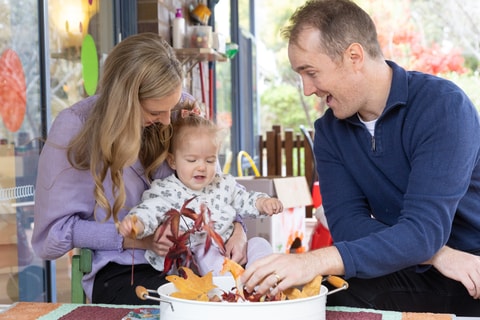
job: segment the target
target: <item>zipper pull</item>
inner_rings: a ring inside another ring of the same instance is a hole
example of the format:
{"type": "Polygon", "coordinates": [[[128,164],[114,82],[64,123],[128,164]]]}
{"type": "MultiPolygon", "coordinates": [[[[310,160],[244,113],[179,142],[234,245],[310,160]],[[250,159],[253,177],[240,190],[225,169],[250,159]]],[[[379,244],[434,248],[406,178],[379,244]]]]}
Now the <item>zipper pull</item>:
{"type": "Polygon", "coordinates": [[[376,150],[376,147],[375,138],[373,135],[371,138],[371,147],[373,152],[377,151],[376,150]]]}

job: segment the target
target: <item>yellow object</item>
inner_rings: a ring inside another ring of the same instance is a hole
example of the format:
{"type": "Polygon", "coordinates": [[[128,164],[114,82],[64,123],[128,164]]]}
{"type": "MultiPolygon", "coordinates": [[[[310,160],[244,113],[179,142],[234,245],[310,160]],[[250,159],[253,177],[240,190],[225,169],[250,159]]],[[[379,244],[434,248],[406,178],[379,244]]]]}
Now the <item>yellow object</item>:
{"type": "Polygon", "coordinates": [[[193,19],[199,22],[203,25],[207,25],[211,14],[211,10],[205,4],[201,3],[200,3],[191,11],[191,15],[193,19]]]}
{"type": "Polygon", "coordinates": [[[314,296],[320,294],[320,293],[323,277],[322,275],[317,275],[314,279],[309,282],[310,283],[305,284],[301,290],[295,287],[292,287],[285,290],[283,292],[286,296],[288,300],[292,300],[301,298],[305,298],[314,296]]]}
{"type": "Polygon", "coordinates": [[[186,274],[186,278],[176,275],[170,275],[166,276],[166,279],[174,284],[178,291],[172,293],[171,296],[182,299],[202,301],[209,301],[208,293],[217,286],[213,284],[213,275],[211,271],[202,277],[198,276],[190,269],[186,267],[181,267],[186,274]]]}
{"type": "Polygon", "coordinates": [[[224,166],[222,172],[223,170],[223,174],[228,174],[230,170],[231,166],[232,158],[232,152],[229,150],[227,154],[224,166]]]}
{"type": "Polygon", "coordinates": [[[255,163],[249,154],[245,151],[240,151],[237,156],[237,166],[238,176],[241,177],[243,176],[242,168],[241,163],[242,157],[246,157],[249,162],[254,172],[256,177],[260,177],[260,173],[255,163]]]}

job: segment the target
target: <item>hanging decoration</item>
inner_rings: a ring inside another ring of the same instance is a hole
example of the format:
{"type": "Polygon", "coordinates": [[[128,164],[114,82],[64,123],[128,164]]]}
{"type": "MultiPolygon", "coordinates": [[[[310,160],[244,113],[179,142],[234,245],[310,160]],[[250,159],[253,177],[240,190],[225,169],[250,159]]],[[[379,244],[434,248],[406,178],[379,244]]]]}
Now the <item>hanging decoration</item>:
{"type": "Polygon", "coordinates": [[[14,132],[18,131],[23,122],[26,110],[26,85],[23,67],[20,59],[16,52],[11,49],[6,49],[0,57],[0,114],[3,120],[4,125],[9,131],[14,132]]]}
{"type": "Polygon", "coordinates": [[[84,84],[84,88],[87,94],[91,96],[95,94],[97,88],[99,73],[99,68],[98,57],[95,43],[93,37],[88,33],[83,40],[81,50],[81,55],[82,73],[84,84]]]}
{"type": "MultiPolygon", "coordinates": [[[[81,47],[81,55],[82,75],[84,84],[84,88],[87,95],[91,96],[95,94],[97,89],[99,74],[99,64],[97,50],[95,42],[93,36],[89,33],[87,28],[87,33],[83,39],[81,47]]],[[[88,0],[88,4],[87,8],[89,20],[96,15],[97,10],[93,4],[93,0],[88,0]]]]}

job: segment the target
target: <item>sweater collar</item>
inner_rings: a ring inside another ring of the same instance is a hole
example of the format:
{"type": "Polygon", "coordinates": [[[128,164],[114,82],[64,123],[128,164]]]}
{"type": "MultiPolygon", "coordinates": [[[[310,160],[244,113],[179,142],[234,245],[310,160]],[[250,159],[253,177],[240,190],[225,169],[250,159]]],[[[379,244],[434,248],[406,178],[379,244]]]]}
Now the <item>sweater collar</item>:
{"type": "MultiPolygon", "coordinates": [[[[398,106],[406,105],[408,97],[408,74],[406,70],[398,65],[394,62],[386,59],[386,62],[392,70],[392,79],[389,96],[388,96],[386,105],[379,119],[383,117],[383,115],[387,113],[391,110],[398,106]]],[[[360,122],[357,114],[356,114],[346,119],[350,122],[359,124],[360,122]]]]}
{"type": "Polygon", "coordinates": [[[392,81],[389,96],[387,100],[386,106],[382,114],[384,114],[395,107],[401,105],[406,105],[408,98],[408,75],[406,70],[398,65],[392,61],[386,60],[386,63],[391,67],[392,71],[392,81]]]}

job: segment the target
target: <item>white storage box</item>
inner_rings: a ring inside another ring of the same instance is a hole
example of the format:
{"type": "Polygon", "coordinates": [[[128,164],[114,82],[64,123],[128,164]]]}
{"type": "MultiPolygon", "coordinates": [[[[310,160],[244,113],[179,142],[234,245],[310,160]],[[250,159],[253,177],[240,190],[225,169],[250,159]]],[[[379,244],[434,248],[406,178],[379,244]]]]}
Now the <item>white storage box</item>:
{"type": "Polygon", "coordinates": [[[236,180],[247,189],[266,193],[281,200],[284,206],[284,211],[271,217],[265,217],[254,219],[245,219],[247,230],[247,237],[259,236],[264,238],[270,242],[275,253],[279,253],[302,252],[307,250],[309,238],[307,239],[305,224],[306,209],[305,207],[312,204],[312,198],[305,177],[300,176],[298,177],[240,177],[236,180]]]}

